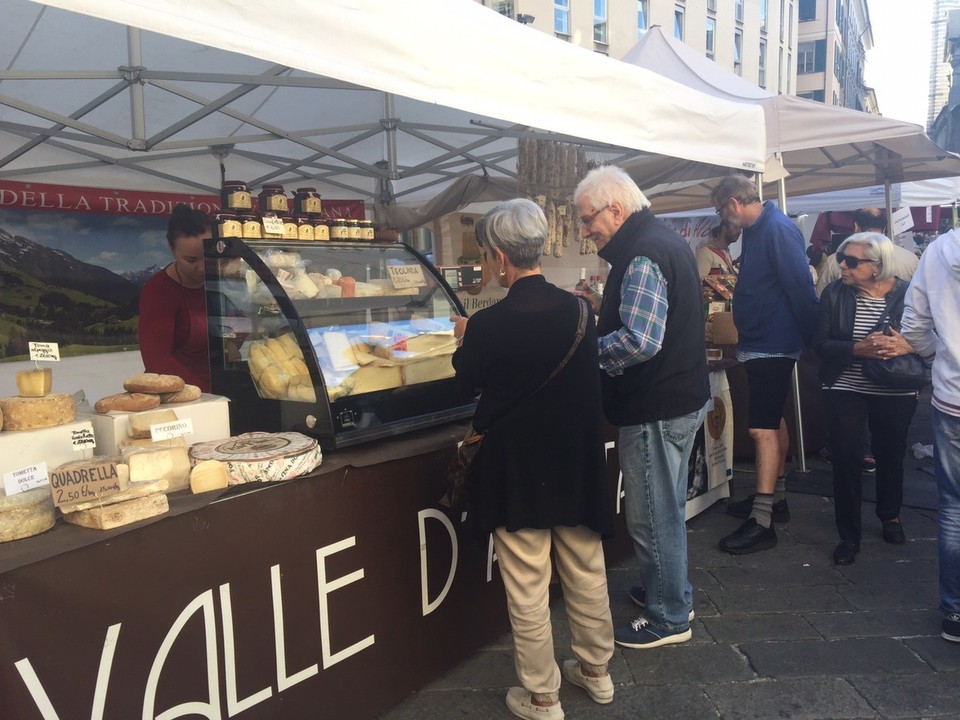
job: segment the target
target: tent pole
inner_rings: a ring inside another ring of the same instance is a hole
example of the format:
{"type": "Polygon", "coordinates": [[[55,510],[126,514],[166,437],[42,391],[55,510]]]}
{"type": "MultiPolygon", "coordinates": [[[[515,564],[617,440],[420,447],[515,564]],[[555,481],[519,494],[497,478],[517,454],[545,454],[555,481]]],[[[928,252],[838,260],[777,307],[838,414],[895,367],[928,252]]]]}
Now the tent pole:
{"type": "Polygon", "coordinates": [[[886,208],[887,234],[892,240],[893,237],[892,199],[892,184],[888,176],[884,181],[884,189],[886,208]]]}
{"type": "MultiPolygon", "coordinates": [[[[805,456],[805,446],[802,422],[802,415],[799,382],[798,364],[795,362],[792,373],[792,388],[793,394],[796,437],[796,447],[798,466],[798,470],[803,473],[808,472],[805,456]]],[[[787,203],[785,185],[785,178],[781,177],[778,182],[778,197],[781,209],[785,213],[787,213],[787,203]]]]}
{"type": "Polygon", "coordinates": [[[134,146],[142,149],[146,138],[144,99],[143,85],[133,73],[139,74],[142,67],[141,36],[139,28],[127,27],[128,57],[129,69],[131,73],[130,82],[131,120],[131,134],[134,146]]]}

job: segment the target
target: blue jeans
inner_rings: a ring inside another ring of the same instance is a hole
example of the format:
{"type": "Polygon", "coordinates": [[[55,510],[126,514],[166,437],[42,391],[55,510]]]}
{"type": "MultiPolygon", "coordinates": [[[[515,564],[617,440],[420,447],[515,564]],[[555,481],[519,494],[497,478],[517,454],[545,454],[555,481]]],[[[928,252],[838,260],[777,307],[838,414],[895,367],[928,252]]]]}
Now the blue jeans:
{"type": "Polygon", "coordinates": [[[960,613],[960,417],[949,415],[932,408],[932,421],[934,436],[934,464],[939,496],[938,511],[938,541],[939,585],[941,608],[945,613],[960,613]]]}
{"type": "Polygon", "coordinates": [[[689,626],[689,612],[692,606],[692,587],[689,583],[685,515],[688,475],[688,463],[695,437],[705,415],[705,408],[693,413],[671,419],[620,428],[618,444],[619,461],[624,481],[626,523],[640,566],[642,583],[646,592],[646,617],[655,627],[672,632],[685,631],[689,626]]]}

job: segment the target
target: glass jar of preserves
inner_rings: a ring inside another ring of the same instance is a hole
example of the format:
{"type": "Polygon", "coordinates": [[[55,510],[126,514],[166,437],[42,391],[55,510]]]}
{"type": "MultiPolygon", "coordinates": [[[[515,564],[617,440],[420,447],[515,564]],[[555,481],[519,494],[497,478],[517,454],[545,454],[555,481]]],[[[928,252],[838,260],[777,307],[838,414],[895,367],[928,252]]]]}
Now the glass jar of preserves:
{"type": "Polygon", "coordinates": [[[217,238],[242,238],[242,225],[236,213],[228,212],[221,212],[215,215],[215,223],[217,230],[217,238]]]}
{"type": "Polygon", "coordinates": [[[242,227],[242,237],[245,239],[259,239],[263,237],[262,224],[260,220],[256,215],[248,214],[238,216],[242,227]]]}
{"type": "Polygon", "coordinates": [[[354,241],[361,240],[361,233],[359,220],[355,219],[347,219],[348,236],[350,240],[354,241]]]}
{"type": "Polygon", "coordinates": [[[318,215],[322,212],[321,197],[317,192],[315,188],[297,188],[294,198],[294,209],[296,214],[305,214],[318,215]]]}
{"type": "Polygon", "coordinates": [[[314,230],[315,240],[322,241],[327,241],[331,239],[330,234],[330,227],[327,219],[323,218],[316,218],[314,221],[314,230]]]}
{"type": "Polygon", "coordinates": [[[291,215],[285,215],[280,218],[283,224],[283,235],[284,239],[288,239],[295,240],[299,239],[298,224],[291,215]]]}
{"type": "Polygon", "coordinates": [[[288,199],[284,192],[282,184],[264,184],[258,197],[260,210],[261,214],[269,212],[284,213],[289,211],[288,199]]]}
{"type": "Polygon", "coordinates": [[[248,211],[253,208],[251,195],[245,183],[241,181],[224,181],[221,193],[221,208],[225,210],[248,211]]]}
{"type": "Polygon", "coordinates": [[[375,240],[375,231],[373,221],[364,219],[360,221],[361,235],[362,240],[371,241],[371,242],[375,240]]]}
{"type": "Polygon", "coordinates": [[[330,233],[330,239],[336,241],[343,241],[349,239],[347,224],[346,220],[340,218],[336,218],[331,221],[329,233],[330,233]]]}
{"type": "Polygon", "coordinates": [[[311,241],[315,239],[313,222],[311,218],[305,214],[299,214],[294,217],[297,224],[298,240],[309,240],[311,241]]]}

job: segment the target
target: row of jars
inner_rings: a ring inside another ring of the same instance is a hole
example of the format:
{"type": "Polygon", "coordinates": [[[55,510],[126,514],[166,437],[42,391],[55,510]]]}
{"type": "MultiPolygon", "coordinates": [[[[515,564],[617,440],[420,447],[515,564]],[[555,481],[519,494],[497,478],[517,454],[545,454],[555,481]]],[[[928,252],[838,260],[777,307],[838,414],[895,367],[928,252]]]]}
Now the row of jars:
{"type": "MultiPolygon", "coordinates": [[[[322,200],[315,188],[297,188],[291,202],[281,184],[264,184],[258,196],[258,205],[261,213],[294,214],[316,216],[322,214],[322,200]]],[[[224,181],[221,191],[221,209],[241,213],[254,211],[253,196],[244,181],[224,181]]]]}
{"type": "Polygon", "coordinates": [[[305,240],[308,241],[375,241],[375,229],[372,221],[340,218],[336,219],[313,217],[304,214],[279,216],[274,213],[267,213],[262,216],[229,212],[222,212],[216,215],[217,237],[222,238],[305,240]]]}

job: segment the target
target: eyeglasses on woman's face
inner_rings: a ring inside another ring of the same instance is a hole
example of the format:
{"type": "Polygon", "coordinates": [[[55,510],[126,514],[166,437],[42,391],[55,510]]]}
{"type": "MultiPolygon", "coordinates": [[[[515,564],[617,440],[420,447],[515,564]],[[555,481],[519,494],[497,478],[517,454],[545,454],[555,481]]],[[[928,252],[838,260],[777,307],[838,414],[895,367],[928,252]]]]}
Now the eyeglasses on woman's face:
{"type": "Polygon", "coordinates": [[[848,255],[841,252],[836,252],[837,265],[844,264],[851,270],[855,270],[861,263],[869,263],[874,264],[879,261],[863,258],[858,258],[854,256],[848,255]]]}

